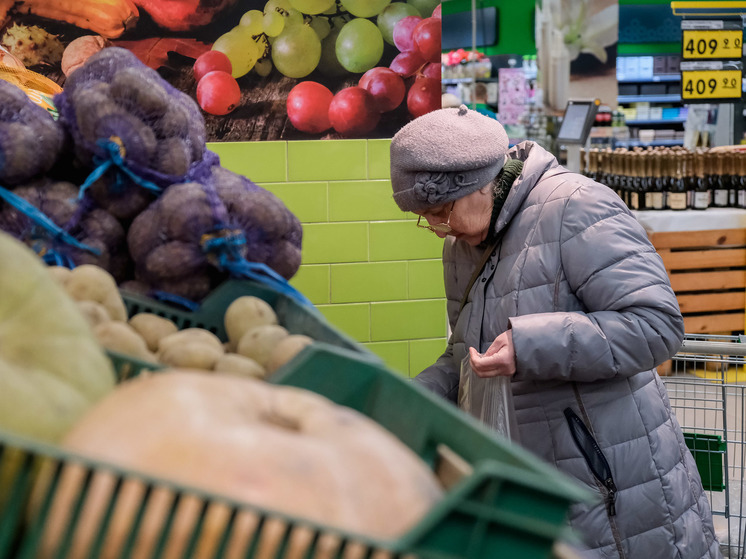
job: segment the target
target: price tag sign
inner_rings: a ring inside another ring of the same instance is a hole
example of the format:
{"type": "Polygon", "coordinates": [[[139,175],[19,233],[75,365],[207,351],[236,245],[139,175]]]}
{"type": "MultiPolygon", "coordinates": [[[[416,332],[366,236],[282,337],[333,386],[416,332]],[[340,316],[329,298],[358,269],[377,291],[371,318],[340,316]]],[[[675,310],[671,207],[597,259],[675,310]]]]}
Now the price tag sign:
{"type": "Polygon", "coordinates": [[[701,70],[699,71],[682,71],[682,101],[728,99],[740,99],[742,94],[742,70],[701,70]]]}
{"type": "Polygon", "coordinates": [[[743,43],[743,32],[738,30],[721,29],[723,30],[683,30],[682,45],[682,59],[740,59],[742,55],[743,43]]]}
{"type": "Polygon", "coordinates": [[[742,90],[743,64],[739,61],[682,61],[680,65],[681,73],[681,94],[683,102],[710,102],[719,100],[726,101],[740,100],[742,96],[742,90]]]}

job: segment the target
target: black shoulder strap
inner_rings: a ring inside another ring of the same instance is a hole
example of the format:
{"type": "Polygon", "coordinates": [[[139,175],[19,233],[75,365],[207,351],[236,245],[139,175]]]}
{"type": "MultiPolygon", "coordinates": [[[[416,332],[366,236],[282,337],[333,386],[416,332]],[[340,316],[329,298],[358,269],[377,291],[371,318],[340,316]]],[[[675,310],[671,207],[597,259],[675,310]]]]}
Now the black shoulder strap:
{"type": "Polygon", "coordinates": [[[498,234],[494,240],[484,251],[467,285],[460,302],[459,313],[462,311],[466,303],[471,289],[484,268],[492,253],[500,243],[507,226],[506,225],[498,234]]]}

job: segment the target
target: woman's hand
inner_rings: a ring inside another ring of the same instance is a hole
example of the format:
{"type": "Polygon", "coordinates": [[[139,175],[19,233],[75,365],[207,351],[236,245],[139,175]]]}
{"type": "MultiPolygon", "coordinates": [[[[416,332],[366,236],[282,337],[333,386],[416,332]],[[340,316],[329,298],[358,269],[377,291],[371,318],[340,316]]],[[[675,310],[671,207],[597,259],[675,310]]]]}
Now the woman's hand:
{"type": "Polygon", "coordinates": [[[469,348],[471,366],[473,370],[479,377],[486,378],[497,376],[511,376],[515,374],[516,370],[515,352],[511,330],[508,330],[498,336],[484,354],[480,354],[474,347],[469,348]]]}

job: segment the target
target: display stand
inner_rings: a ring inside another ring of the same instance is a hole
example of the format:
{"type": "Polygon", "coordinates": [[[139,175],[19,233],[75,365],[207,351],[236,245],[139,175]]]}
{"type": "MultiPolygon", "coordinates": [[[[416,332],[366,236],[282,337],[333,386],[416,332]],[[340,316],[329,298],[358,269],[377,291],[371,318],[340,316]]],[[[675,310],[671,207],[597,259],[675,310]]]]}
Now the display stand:
{"type": "Polygon", "coordinates": [[[566,146],[566,168],[574,172],[581,172],[580,148],[587,144],[591,128],[600,103],[598,99],[592,100],[568,100],[557,139],[558,144],[566,146]]]}
{"type": "Polygon", "coordinates": [[[746,313],[746,210],[726,208],[711,208],[704,211],[689,210],[680,212],[668,211],[633,212],[638,221],[644,226],[653,245],[661,256],[684,317],[685,331],[694,334],[703,333],[716,334],[736,332],[743,332],[746,313]]]}

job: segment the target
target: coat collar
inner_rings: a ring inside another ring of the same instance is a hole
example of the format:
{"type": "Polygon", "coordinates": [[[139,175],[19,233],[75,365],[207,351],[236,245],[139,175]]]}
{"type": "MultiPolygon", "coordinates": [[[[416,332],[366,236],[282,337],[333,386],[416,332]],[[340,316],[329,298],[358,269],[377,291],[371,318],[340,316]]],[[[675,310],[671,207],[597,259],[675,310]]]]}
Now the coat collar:
{"type": "Polygon", "coordinates": [[[531,141],[524,141],[511,148],[508,154],[508,158],[522,160],[524,165],[521,173],[513,185],[495,225],[497,231],[502,229],[522,206],[527,196],[534,187],[547,173],[566,172],[565,168],[561,167],[553,155],[539,145],[531,141]]]}

